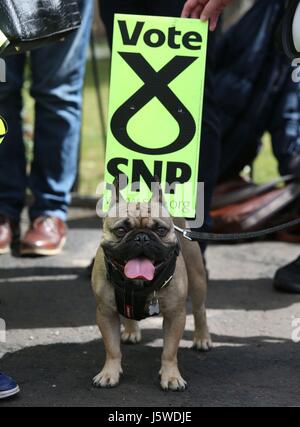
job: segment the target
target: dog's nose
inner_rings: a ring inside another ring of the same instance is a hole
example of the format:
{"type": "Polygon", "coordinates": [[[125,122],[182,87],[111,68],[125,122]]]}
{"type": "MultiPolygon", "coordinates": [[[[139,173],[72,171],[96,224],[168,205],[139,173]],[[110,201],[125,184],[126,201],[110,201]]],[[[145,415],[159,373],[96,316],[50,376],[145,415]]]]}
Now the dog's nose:
{"type": "Polygon", "coordinates": [[[150,237],[145,233],[140,233],[136,235],[134,240],[137,242],[142,243],[146,243],[150,241],[150,237]]]}

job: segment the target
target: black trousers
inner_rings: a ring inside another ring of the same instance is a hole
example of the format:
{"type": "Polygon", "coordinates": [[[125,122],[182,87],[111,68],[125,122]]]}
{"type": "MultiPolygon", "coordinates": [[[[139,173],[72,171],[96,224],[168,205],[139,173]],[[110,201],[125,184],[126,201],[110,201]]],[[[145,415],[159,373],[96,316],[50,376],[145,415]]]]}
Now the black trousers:
{"type": "MultiPolygon", "coordinates": [[[[208,52],[208,59],[205,90],[205,96],[203,122],[202,133],[200,167],[199,172],[199,181],[205,183],[205,229],[208,229],[210,224],[210,217],[209,213],[211,204],[212,194],[218,178],[220,159],[221,146],[220,139],[218,109],[214,99],[213,62],[213,40],[210,40],[208,52]]],[[[112,45],[114,13],[120,13],[162,16],[171,16],[180,17],[185,0],[100,0],[101,15],[106,27],[109,43],[112,45]]]]}

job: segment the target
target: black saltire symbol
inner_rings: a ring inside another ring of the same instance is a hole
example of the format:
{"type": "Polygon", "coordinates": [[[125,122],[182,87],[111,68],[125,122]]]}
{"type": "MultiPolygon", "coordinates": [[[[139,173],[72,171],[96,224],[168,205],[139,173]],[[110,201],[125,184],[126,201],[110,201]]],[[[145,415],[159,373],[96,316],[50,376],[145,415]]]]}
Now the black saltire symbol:
{"type": "Polygon", "coordinates": [[[180,150],[184,148],[191,142],[195,135],[196,129],[196,124],[194,118],[188,110],[173,92],[168,85],[198,59],[197,57],[176,56],[159,71],[155,70],[140,53],[119,53],[124,60],[143,81],[144,85],[121,106],[115,113],[111,122],[111,129],[114,136],[122,145],[131,150],[142,154],[161,155],[172,153],[180,150]],[[157,98],[178,123],[180,130],[179,134],[176,140],[167,146],[159,148],[149,148],[141,146],[132,140],[128,134],[127,127],[130,120],[155,97],[157,98]]]}

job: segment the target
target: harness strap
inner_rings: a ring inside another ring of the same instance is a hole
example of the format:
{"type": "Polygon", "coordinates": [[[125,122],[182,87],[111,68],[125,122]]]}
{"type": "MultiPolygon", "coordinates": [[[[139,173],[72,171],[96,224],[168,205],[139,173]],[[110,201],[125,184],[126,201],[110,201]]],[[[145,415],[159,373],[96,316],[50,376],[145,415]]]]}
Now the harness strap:
{"type": "MultiPolygon", "coordinates": [[[[156,311],[152,314],[149,304],[149,300],[150,296],[167,287],[172,281],[176,267],[177,259],[179,254],[179,250],[175,250],[173,255],[165,262],[158,266],[155,278],[152,282],[142,281],[134,281],[127,279],[124,275],[123,268],[120,266],[115,264],[110,260],[106,258],[105,260],[107,269],[108,279],[114,287],[117,307],[119,314],[129,319],[139,321],[159,313],[156,311]]],[[[156,302],[158,306],[158,301],[156,298],[156,302]]]]}

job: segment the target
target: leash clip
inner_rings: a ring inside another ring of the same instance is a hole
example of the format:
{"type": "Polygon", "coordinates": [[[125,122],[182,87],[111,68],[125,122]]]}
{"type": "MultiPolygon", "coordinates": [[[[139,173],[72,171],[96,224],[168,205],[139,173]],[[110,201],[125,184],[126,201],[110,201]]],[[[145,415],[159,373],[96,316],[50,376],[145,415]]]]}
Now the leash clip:
{"type": "Polygon", "coordinates": [[[183,233],[182,232],[184,238],[190,241],[194,241],[193,240],[189,235],[189,231],[188,230],[184,230],[183,233]]]}
{"type": "Polygon", "coordinates": [[[185,239],[190,240],[188,241],[193,241],[193,240],[189,235],[189,233],[190,231],[186,229],[183,229],[175,225],[174,227],[176,231],[181,233],[185,239]]]}

